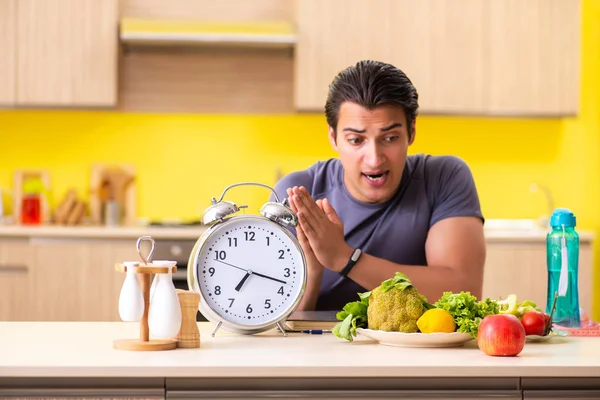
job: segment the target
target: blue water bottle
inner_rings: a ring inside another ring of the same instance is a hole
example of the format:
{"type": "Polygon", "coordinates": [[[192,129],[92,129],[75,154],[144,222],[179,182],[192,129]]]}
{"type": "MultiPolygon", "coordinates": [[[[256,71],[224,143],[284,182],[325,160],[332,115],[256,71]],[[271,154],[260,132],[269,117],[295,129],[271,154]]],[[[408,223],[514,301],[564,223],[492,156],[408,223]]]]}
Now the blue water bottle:
{"type": "Polygon", "coordinates": [[[550,219],[550,231],[546,236],[548,280],[546,312],[550,315],[554,303],[555,295],[558,294],[553,320],[555,324],[566,327],[576,328],[580,327],[580,318],[578,284],[579,236],[575,230],[576,218],[569,209],[560,208],[555,210],[550,219]]]}

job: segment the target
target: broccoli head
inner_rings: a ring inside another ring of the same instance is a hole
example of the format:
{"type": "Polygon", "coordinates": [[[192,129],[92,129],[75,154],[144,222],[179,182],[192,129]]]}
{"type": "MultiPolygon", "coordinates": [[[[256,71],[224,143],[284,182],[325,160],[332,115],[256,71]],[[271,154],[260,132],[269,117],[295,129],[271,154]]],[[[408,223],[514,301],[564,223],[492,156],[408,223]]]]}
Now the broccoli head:
{"type": "Polygon", "coordinates": [[[367,308],[368,325],[369,329],[389,331],[395,331],[409,333],[414,332],[418,332],[417,321],[428,307],[427,301],[412,284],[410,280],[404,274],[397,272],[394,277],[385,281],[378,287],[374,289],[370,292],[368,309],[367,308]]]}

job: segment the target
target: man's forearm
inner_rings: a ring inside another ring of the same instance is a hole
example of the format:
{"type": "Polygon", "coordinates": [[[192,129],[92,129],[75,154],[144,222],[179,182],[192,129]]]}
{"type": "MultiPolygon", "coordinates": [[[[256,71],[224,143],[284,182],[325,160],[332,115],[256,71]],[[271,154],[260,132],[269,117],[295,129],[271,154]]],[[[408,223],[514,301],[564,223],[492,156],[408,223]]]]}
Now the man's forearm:
{"type": "Polygon", "coordinates": [[[478,274],[469,274],[450,267],[436,266],[418,266],[397,264],[390,261],[372,256],[367,254],[363,254],[348,276],[354,281],[368,290],[372,290],[381,284],[381,282],[394,276],[397,271],[406,275],[417,289],[432,303],[441,297],[444,291],[458,292],[463,291],[468,291],[479,299],[481,298],[482,276],[478,274]]]}
{"type": "Polygon", "coordinates": [[[309,270],[305,289],[304,294],[297,308],[298,311],[311,311],[315,310],[322,280],[323,273],[322,269],[320,272],[313,272],[309,270]]]}

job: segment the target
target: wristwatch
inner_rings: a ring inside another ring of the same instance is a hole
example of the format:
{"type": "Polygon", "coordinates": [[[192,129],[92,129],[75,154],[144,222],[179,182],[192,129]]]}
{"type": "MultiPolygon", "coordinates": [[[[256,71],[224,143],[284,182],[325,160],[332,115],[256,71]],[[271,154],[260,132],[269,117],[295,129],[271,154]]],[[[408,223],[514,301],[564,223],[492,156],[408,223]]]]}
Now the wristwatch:
{"type": "Polygon", "coordinates": [[[361,249],[357,248],[353,251],[353,252],[348,262],[344,268],[340,271],[340,275],[344,277],[346,277],[351,270],[357,262],[359,259],[362,253],[361,249]]]}

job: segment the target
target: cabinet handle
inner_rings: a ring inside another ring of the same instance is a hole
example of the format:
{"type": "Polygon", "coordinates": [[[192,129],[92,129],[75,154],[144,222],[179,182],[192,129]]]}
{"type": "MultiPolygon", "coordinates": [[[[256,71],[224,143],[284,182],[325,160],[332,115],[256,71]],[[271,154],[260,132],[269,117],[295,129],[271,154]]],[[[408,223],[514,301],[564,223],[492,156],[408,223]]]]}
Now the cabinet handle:
{"type": "Polygon", "coordinates": [[[28,269],[28,265],[0,265],[0,274],[5,273],[27,273],[28,269]]]}

